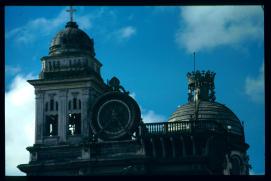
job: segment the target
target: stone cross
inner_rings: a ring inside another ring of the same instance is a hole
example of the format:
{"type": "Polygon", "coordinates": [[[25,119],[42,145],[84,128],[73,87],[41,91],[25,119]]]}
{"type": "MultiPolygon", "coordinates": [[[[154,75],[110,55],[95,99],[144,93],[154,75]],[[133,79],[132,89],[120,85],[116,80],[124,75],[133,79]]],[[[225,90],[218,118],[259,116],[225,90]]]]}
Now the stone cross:
{"type": "Polygon", "coordinates": [[[77,10],[72,8],[74,7],[72,6],[71,5],[69,10],[65,10],[70,13],[70,21],[73,22],[73,13],[77,10]]]}

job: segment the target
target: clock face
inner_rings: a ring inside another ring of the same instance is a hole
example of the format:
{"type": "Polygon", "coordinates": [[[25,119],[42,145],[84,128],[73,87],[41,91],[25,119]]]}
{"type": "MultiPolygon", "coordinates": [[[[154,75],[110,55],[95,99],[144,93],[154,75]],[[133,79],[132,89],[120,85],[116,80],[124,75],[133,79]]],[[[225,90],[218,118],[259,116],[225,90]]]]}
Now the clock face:
{"type": "Polygon", "coordinates": [[[105,94],[98,98],[94,105],[92,109],[91,129],[93,133],[103,140],[112,140],[121,139],[130,135],[136,130],[140,121],[141,116],[139,107],[135,101],[131,97],[126,94],[119,92],[114,92],[114,91],[105,94]]]}
{"type": "Polygon", "coordinates": [[[118,134],[126,130],[129,125],[131,121],[131,113],[129,108],[127,104],[120,100],[114,99],[108,101],[101,105],[101,106],[98,111],[98,115],[97,119],[99,127],[103,129],[107,134],[118,134]]]}

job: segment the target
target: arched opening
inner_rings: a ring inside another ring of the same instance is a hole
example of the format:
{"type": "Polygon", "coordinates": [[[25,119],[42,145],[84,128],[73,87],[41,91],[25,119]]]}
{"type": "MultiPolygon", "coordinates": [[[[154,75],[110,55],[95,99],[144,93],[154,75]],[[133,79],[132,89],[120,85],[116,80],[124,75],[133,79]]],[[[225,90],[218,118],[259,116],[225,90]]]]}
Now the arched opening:
{"type": "Polygon", "coordinates": [[[77,135],[81,133],[81,114],[79,113],[75,113],[71,114],[70,112],[69,116],[68,125],[68,135],[77,135]]]}
{"type": "Polygon", "coordinates": [[[77,103],[76,98],[73,98],[73,109],[77,109],[77,103]]]}
{"type": "Polygon", "coordinates": [[[58,133],[58,115],[47,115],[46,118],[45,132],[45,136],[56,136],[58,133]]]}
{"type": "Polygon", "coordinates": [[[50,111],[53,111],[54,109],[54,100],[52,98],[50,101],[50,111]]]}
{"type": "Polygon", "coordinates": [[[71,101],[69,101],[68,105],[68,109],[71,110],[71,101]]]}
{"type": "Polygon", "coordinates": [[[78,108],[81,109],[81,102],[79,98],[78,104],[78,108]]]}
{"type": "Polygon", "coordinates": [[[46,102],[45,107],[45,111],[48,111],[48,102],[46,102]]]}
{"type": "Polygon", "coordinates": [[[58,111],[58,102],[56,102],[56,111],[58,111]]]}
{"type": "Polygon", "coordinates": [[[241,173],[241,160],[239,156],[235,155],[233,156],[232,156],[230,160],[231,162],[232,167],[230,171],[230,174],[233,175],[240,175],[241,173]]]}

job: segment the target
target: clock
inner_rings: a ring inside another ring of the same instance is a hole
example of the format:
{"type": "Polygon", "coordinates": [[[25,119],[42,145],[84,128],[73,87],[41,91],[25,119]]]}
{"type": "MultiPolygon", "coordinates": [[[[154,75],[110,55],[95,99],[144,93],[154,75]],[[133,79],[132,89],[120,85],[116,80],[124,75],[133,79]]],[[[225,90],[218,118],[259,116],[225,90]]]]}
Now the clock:
{"type": "Polygon", "coordinates": [[[97,137],[103,140],[120,140],[127,139],[131,138],[131,136],[136,130],[139,124],[141,116],[140,110],[138,105],[134,99],[128,95],[128,94],[116,91],[112,91],[103,95],[97,99],[92,108],[91,130],[97,137]]]}

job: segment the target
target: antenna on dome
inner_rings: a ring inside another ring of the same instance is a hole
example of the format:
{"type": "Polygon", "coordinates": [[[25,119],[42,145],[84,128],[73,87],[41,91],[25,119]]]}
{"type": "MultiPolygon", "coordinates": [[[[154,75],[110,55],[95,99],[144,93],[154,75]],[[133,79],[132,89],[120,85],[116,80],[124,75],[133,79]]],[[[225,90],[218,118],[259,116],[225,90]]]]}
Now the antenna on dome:
{"type": "Polygon", "coordinates": [[[193,54],[194,58],[193,56],[194,60],[194,73],[195,71],[195,51],[193,54]]]}
{"type": "Polygon", "coordinates": [[[73,22],[73,13],[76,12],[76,9],[73,9],[73,6],[70,6],[70,9],[66,10],[66,11],[70,13],[70,21],[73,22]]]}

